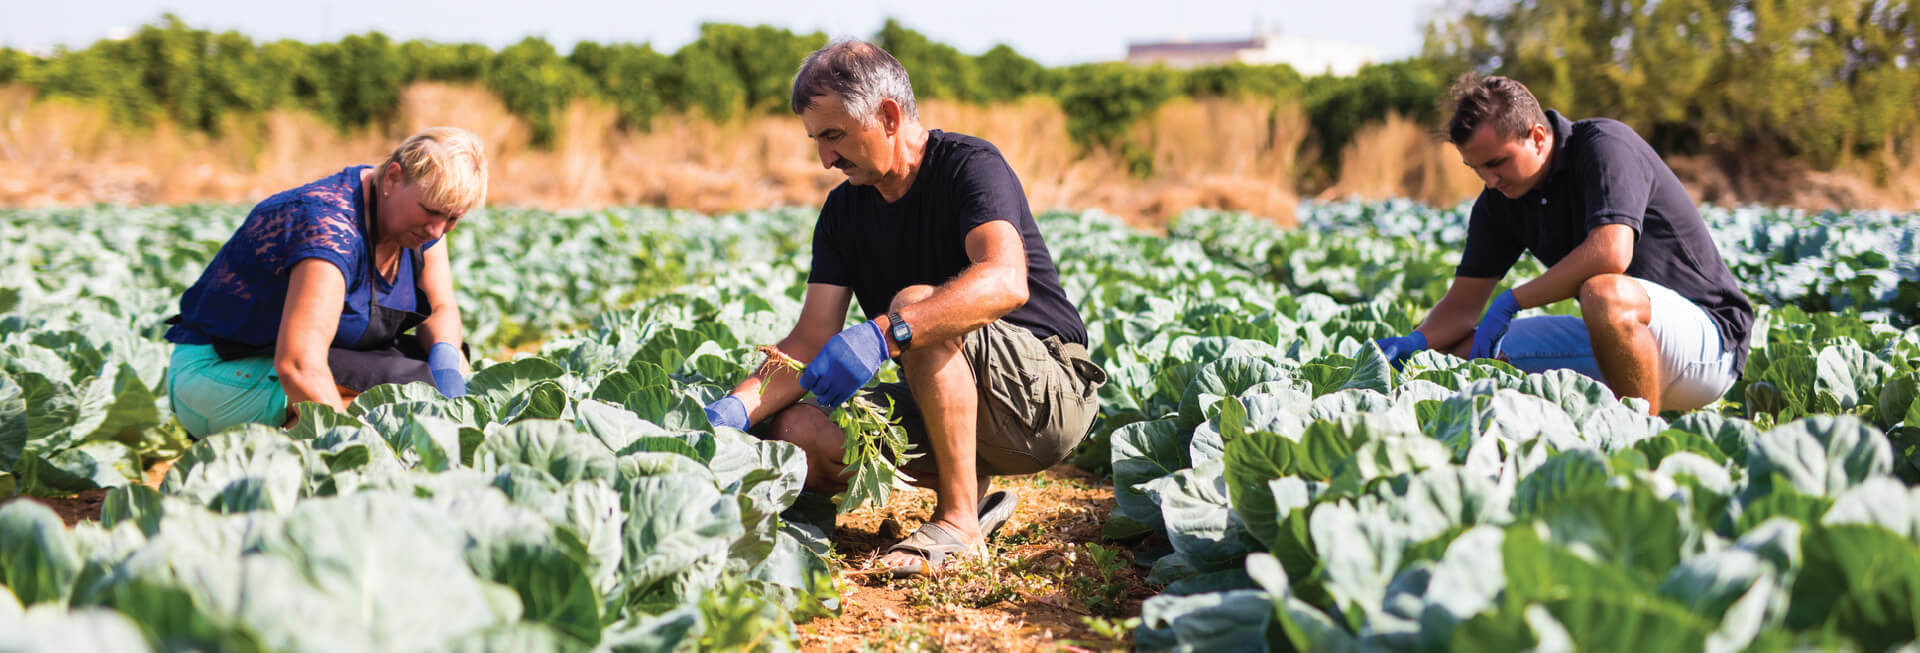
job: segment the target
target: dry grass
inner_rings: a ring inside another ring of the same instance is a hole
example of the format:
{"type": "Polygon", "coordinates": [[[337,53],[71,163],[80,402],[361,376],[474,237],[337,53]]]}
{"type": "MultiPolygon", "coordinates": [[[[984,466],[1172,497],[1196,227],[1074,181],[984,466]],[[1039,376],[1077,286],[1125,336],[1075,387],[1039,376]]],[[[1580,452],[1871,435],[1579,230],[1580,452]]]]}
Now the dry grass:
{"type": "Polygon", "coordinates": [[[1669,157],[1668,162],[1696,200],[1725,206],[1750,202],[1818,210],[1846,208],[1876,208],[1914,211],[1920,208],[1920,132],[1894,142],[1872,155],[1848,159],[1830,171],[1817,171],[1794,159],[1725,153],[1686,157],[1669,157]]]}
{"type": "Polygon", "coordinates": [[[1445,141],[1434,137],[1428,128],[1391,113],[1385,122],[1363,127],[1343,150],[1338,181],[1317,196],[1322,199],[1408,197],[1430,205],[1449,206],[1477,195],[1484,185],[1470,169],[1461,164],[1456,149],[1445,141]]]}
{"type": "MultiPolygon", "coordinates": [[[[558,116],[556,145],[548,150],[530,146],[530,129],[489,93],[478,88],[423,82],[405,89],[397,119],[388,128],[341,131],[306,113],[284,111],[227,120],[216,137],[159,122],[144,129],[113,124],[103,106],[60,100],[39,101],[24,87],[0,87],[0,206],[251,202],[358,162],[376,161],[406,135],[430,125],[459,125],[477,133],[487,145],[491,165],[490,202],[551,208],[640,204],[714,212],[819,203],[842,176],[823,168],[797,117],[759,116],[720,123],[693,116],[661,116],[648,133],[620,129],[613,108],[582,99],[558,116]]],[[[927,126],[977,135],[996,144],[1019,174],[1036,210],[1100,208],[1140,226],[1155,227],[1188,208],[1240,210],[1288,223],[1293,219],[1308,125],[1299,107],[1238,100],[1175,100],[1135,127],[1131,137],[1154,171],[1147,179],[1129,175],[1123,158],[1109,151],[1083,151],[1068,140],[1065,115],[1050,99],[1030,98],[1020,102],[984,107],[934,100],[920,105],[927,126]]],[[[1911,137],[1874,156],[1856,159],[1831,172],[1813,172],[1790,161],[1760,157],[1676,157],[1671,163],[1698,199],[1724,204],[1748,201],[1816,208],[1836,206],[1920,209],[1920,148],[1911,137]]],[[[1480,186],[1449,146],[1432,140],[1424,127],[1396,116],[1362,130],[1344,150],[1338,179],[1320,198],[1409,196],[1431,204],[1452,204],[1474,194],[1480,186]]]]}

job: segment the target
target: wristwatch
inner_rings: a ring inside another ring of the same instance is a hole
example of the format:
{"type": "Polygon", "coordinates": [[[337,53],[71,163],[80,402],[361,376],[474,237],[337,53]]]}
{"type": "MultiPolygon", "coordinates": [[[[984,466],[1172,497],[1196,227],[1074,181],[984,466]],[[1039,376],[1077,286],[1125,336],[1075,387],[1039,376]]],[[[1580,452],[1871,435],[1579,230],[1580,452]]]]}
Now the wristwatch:
{"type": "Polygon", "coordinates": [[[889,323],[889,330],[892,339],[899,347],[903,353],[910,347],[913,335],[911,327],[907,324],[898,312],[888,312],[887,316],[889,323]]]}

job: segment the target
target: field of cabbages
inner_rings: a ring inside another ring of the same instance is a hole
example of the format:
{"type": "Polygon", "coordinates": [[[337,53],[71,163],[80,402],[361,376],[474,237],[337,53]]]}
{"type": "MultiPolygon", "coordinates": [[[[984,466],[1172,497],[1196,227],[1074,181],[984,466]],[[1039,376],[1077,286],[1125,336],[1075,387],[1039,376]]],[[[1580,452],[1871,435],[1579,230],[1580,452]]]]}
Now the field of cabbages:
{"type": "MultiPolygon", "coordinates": [[[[1140,605],[1128,645],[1155,650],[1885,650],[1914,642],[1920,604],[1920,314],[1920,243],[1912,215],[1866,212],[1817,214],[1754,208],[1703,210],[1724,255],[1758,308],[1747,374],[1719,405],[1653,418],[1573,373],[1524,375],[1501,363],[1418,353],[1401,371],[1390,368],[1371,340],[1408,332],[1445,289],[1465,233],[1464,211],[1393,202],[1303,205],[1297,229],[1234,214],[1188,213],[1159,234],[1134,230],[1096,211],[1040,217],[1067,291],[1087,320],[1093,356],[1109,373],[1099,422],[1073,462],[1110,482],[1115,502],[1098,544],[1123,550],[1158,594],[1140,605]]],[[[849,609],[831,498],[800,492],[806,466],[799,449],[708,425],[701,407],[761,363],[757,347],[780,339],[800,308],[813,210],[708,216],[649,208],[560,213],[494,208],[475,215],[449,238],[468,339],[481,357],[467,397],[446,400],[427,386],[384,386],[357,397],[345,414],[311,406],[294,430],[252,426],[189,442],[168,409],[162,321],[243,216],[244,207],[120,208],[0,210],[0,497],[106,492],[98,518],[69,527],[42,503],[8,501],[0,516],[0,650],[783,650],[801,645],[797,625],[849,609]],[[145,469],[173,460],[158,488],[141,483],[145,469]]],[[[1528,258],[1508,281],[1540,272],[1528,258]]]]}

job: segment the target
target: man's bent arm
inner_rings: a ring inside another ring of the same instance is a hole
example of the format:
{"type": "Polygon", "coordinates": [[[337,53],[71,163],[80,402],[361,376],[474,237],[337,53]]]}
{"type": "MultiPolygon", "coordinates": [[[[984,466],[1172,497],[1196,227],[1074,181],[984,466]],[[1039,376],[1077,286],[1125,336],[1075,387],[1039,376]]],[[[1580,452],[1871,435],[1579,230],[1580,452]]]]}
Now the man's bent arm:
{"type": "MultiPolygon", "coordinates": [[[[829,339],[842,328],[852,297],[852,290],[846,287],[824,284],[808,284],[799,319],[790,333],[776,345],[781,351],[803,363],[811,361],[829,339]]],[[[798,384],[799,372],[779,368],[770,374],[762,374],[758,371],[740,383],[730,394],[740,399],[747,411],[751,423],[758,424],[799,400],[807,392],[798,384]]]]}
{"type": "MultiPolygon", "coordinates": [[[[913,328],[913,346],[953,339],[990,324],[1028,301],[1027,261],[1024,241],[1013,223],[1003,220],[994,220],[974,228],[966,234],[965,248],[972,263],[959,276],[939,286],[931,296],[903,308],[898,314],[913,328]]],[[[899,355],[898,344],[887,338],[890,354],[899,355]]],[[[890,325],[883,316],[879,321],[884,333],[890,325]]]]}
{"type": "Polygon", "coordinates": [[[1541,306],[1576,296],[1582,284],[1593,277],[1602,274],[1624,274],[1632,260],[1636,234],[1632,227],[1621,224],[1607,224],[1592,229],[1585,240],[1564,258],[1538,277],[1513,289],[1515,298],[1523,308],[1541,306]]]}
{"type": "Polygon", "coordinates": [[[1493,277],[1475,277],[1455,276],[1446,293],[1416,330],[1425,335],[1429,349],[1445,352],[1450,351],[1464,341],[1469,341],[1493,291],[1500,279],[1493,277]]]}

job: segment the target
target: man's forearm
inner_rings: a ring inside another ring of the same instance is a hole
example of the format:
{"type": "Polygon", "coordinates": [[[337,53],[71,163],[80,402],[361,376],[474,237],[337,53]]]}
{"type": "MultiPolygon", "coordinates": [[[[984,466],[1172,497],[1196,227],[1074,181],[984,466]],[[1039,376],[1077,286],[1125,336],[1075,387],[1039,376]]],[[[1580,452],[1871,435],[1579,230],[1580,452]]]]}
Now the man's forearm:
{"type": "Polygon", "coordinates": [[[1449,351],[1463,342],[1469,342],[1480,320],[1482,313],[1498,282],[1499,278],[1489,278],[1456,276],[1446,293],[1416,330],[1425,336],[1428,348],[1440,351],[1449,351]]]}
{"type": "MultiPolygon", "coordinates": [[[[730,394],[740,399],[746,409],[752,424],[758,424],[801,399],[807,393],[798,383],[799,373],[779,365],[763,365],[760,369],[736,386],[730,394]]],[[[790,336],[776,345],[781,352],[803,363],[809,361],[818,353],[819,345],[807,345],[790,336]]]]}
{"type": "MultiPolygon", "coordinates": [[[[1024,269],[1008,270],[1004,268],[976,265],[969,268],[958,277],[937,288],[932,295],[901,310],[900,315],[912,327],[914,345],[951,340],[988,325],[1025,304],[1028,298],[1024,269]]],[[[882,320],[882,328],[891,326],[882,320]]]]}
{"type": "Polygon", "coordinates": [[[1454,305],[1447,302],[1442,302],[1436,306],[1426,319],[1416,330],[1426,336],[1428,349],[1443,351],[1449,350],[1471,337],[1480,312],[1477,308],[1454,305]]]}
{"type": "Polygon", "coordinates": [[[1515,297],[1523,308],[1541,306],[1576,296],[1583,284],[1593,277],[1604,274],[1624,274],[1633,260],[1633,248],[1638,235],[1631,227],[1619,224],[1608,224],[1590,230],[1586,239],[1569,254],[1539,277],[1513,289],[1515,297]]]}
{"type": "Polygon", "coordinates": [[[1625,272],[1626,266],[1597,246],[1590,247],[1594,241],[1584,243],[1540,276],[1513,289],[1515,298],[1523,308],[1538,307],[1577,296],[1580,288],[1587,280],[1602,274],[1620,274],[1625,272]]]}

